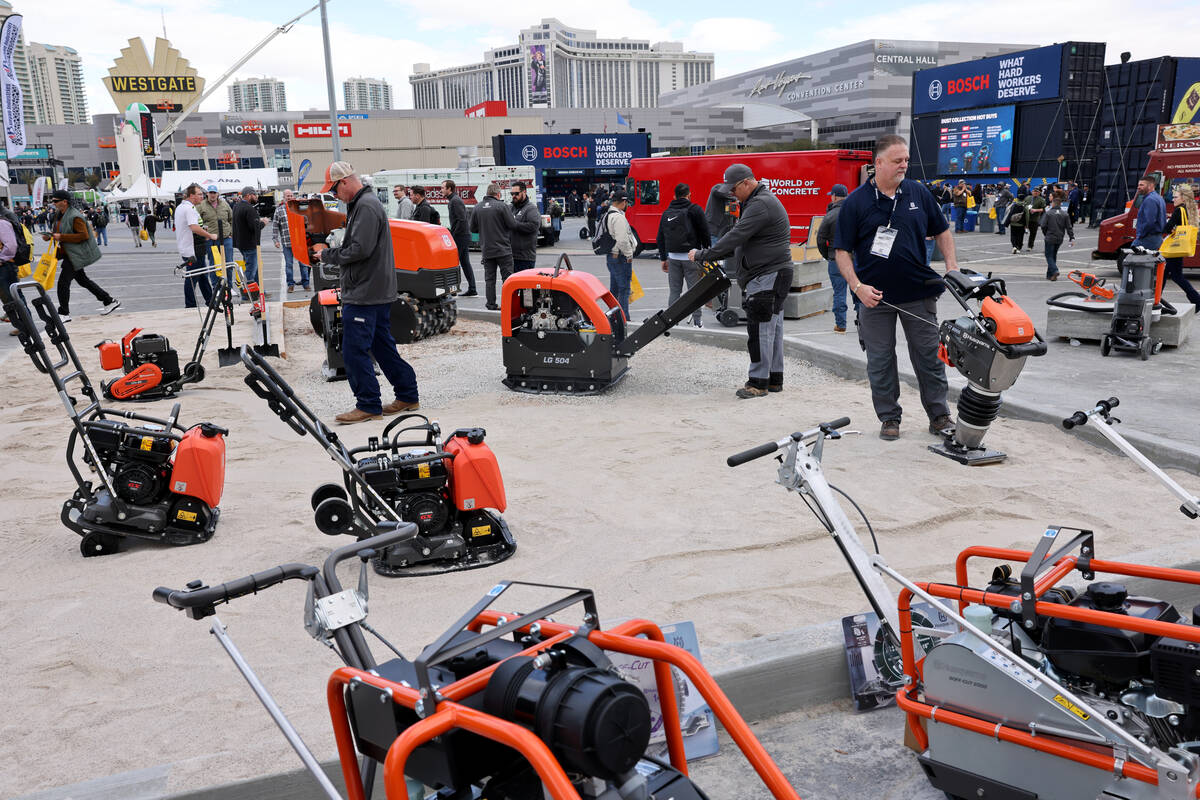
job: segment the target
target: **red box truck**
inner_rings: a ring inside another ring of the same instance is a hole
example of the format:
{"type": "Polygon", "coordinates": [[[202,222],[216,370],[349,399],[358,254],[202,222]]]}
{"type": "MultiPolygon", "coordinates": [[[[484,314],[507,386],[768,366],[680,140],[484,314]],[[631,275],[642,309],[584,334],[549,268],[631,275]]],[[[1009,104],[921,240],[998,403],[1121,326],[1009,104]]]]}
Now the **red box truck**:
{"type": "MultiPolygon", "coordinates": [[[[1154,177],[1166,204],[1168,218],[1174,209],[1172,186],[1179,184],[1200,185],[1200,125],[1160,125],[1157,148],[1149,153],[1148,165],[1143,176],[1154,177]]],[[[1143,197],[1136,194],[1123,213],[1101,221],[1096,251],[1091,254],[1093,259],[1117,259],[1117,251],[1131,243],[1135,237],[1134,225],[1143,197]]],[[[1183,260],[1184,268],[1200,269],[1200,252],[1183,260]]]]}
{"type": "Polygon", "coordinates": [[[791,243],[801,245],[807,243],[812,217],[823,215],[831,199],[827,194],[834,184],[842,182],[851,192],[865,180],[872,157],[869,151],[839,150],[800,151],[641,158],[631,160],[625,188],[632,201],[625,213],[639,241],[639,250],[654,250],[661,216],[674,197],[675,186],[681,182],[690,185],[692,202],[705,206],[712,187],[723,182],[723,171],[731,164],[743,163],[779,198],[787,211],[792,229],[791,243]]]}

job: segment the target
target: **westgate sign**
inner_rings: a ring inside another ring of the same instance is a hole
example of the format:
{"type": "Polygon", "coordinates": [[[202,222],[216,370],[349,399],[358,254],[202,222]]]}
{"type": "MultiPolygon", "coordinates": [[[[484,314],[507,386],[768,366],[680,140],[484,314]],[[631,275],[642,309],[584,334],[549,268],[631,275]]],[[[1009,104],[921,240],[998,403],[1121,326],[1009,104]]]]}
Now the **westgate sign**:
{"type": "Polygon", "coordinates": [[[140,103],[155,111],[164,103],[172,110],[180,110],[190,104],[202,94],[206,82],[165,38],[156,38],[153,59],[149,57],[142,39],[136,37],[129,39],[103,81],[118,111],[123,112],[130,103],[140,103]]]}
{"type": "Polygon", "coordinates": [[[148,92],[163,93],[197,93],[197,80],[195,76],[164,76],[148,75],[138,76],[118,75],[110,77],[111,85],[111,91],[115,93],[144,93],[148,92]]]}

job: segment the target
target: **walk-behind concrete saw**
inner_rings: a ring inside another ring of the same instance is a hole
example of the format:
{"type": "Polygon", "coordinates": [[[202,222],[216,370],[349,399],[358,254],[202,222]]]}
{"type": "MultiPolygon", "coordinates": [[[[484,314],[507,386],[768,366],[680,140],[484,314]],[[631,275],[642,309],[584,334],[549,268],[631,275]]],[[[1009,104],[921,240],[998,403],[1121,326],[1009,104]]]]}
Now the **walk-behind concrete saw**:
{"type": "Polygon", "coordinates": [[[374,568],[379,574],[391,577],[430,575],[485,567],[508,559],[517,547],[502,513],[506,508],[506,495],[497,459],[484,440],[487,433],[481,428],[461,428],[443,441],[439,424],[420,414],[403,414],[391,420],[378,437],[371,437],[364,446],[349,448],[295,393],[293,389],[264,358],[244,345],[240,357],[248,372],[244,382],[297,434],[310,434],[343,471],[343,482],[320,485],[310,497],[317,528],[327,535],[348,535],[365,538],[377,532],[381,524],[412,522],[418,526],[418,535],[374,554],[374,568]]]}
{"type": "Polygon", "coordinates": [[[981,465],[997,463],[1005,459],[1007,454],[984,447],[981,441],[1000,411],[1002,392],[1014,384],[1028,357],[1045,355],[1047,346],[1028,316],[1007,294],[1004,280],[966,270],[950,271],[945,277],[945,286],[966,312],[965,316],[941,322],[939,358],[949,366],[957,369],[969,381],[958,397],[956,425],[953,429],[943,432],[943,443],[929,447],[930,450],[967,465],[981,465]]]}
{"type": "Polygon", "coordinates": [[[1093,532],[1051,524],[1031,551],[983,546],[968,547],[957,556],[953,583],[914,583],[866,550],[824,476],[821,460],[825,441],[838,439],[849,420],[844,418],[729,457],[730,467],[782,450],[777,483],[801,495],[838,546],[880,620],[880,635],[899,651],[904,679],[897,687],[897,704],[906,714],[905,739],[932,785],[953,800],[996,798],[1003,800],[1183,800],[1200,794],[1200,607],[1192,610],[1191,625],[1170,602],[1131,594],[1122,582],[1094,580],[1099,573],[1200,586],[1200,572],[1097,559],[1093,532]],[[944,631],[921,626],[910,605],[916,596],[957,623],[958,631],[944,631]],[[984,589],[971,588],[967,572],[973,558],[1015,562],[998,564],[984,589]],[[897,601],[880,578],[887,576],[903,587],[897,601]],[[1074,572],[1087,584],[1083,591],[1061,582],[1074,572]]]}
{"type": "Polygon", "coordinates": [[[593,395],[604,392],[627,375],[629,357],[660,336],[729,287],[731,282],[717,263],[699,264],[700,279],[670,307],[651,316],[633,334],[626,335],[627,320],[613,295],[590,273],[574,270],[567,254],[562,254],[553,268],[534,268],[515,273],[503,282],[501,303],[502,349],[507,376],[502,382],[512,390],[531,393],[593,395]]]}
{"type": "MultiPolygon", "coordinates": [[[[457,320],[456,296],[461,284],[458,251],[449,231],[441,226],[407,220],[388,220],[396,272],[398,298],[390,307],[391,332],[397,343],[404,344],[448,331],[457,320]]],[[[312,266],[316,291],[310,302],[310,321],[316,333],[324,338],[327,356],[322,372],[327,380],[345,379],[346,375],[341,353],[342,320],[338,268],[320,263],[318,252],[328,244],[339,245],[345,232],[346,214],[326,209],[319,199],[289,201],[287,207],[288,228],[293,256],[301,262],[312,266]]]]}

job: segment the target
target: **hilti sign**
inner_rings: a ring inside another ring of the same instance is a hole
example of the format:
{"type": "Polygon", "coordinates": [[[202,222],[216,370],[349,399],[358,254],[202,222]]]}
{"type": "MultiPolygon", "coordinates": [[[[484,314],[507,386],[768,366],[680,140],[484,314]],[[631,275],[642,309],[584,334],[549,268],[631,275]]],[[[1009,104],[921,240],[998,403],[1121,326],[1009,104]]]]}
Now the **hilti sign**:
{"type": "MultiPolygon", "coordinates": [[[[293,127],[293,136],[297,138],[331,138],[331,127],[329,122],[323,123],[295,123],[293,127]]],[[[352,132],[351,122],[339,122],[338,127],[339,137],[352,137],[352,132]]]]}

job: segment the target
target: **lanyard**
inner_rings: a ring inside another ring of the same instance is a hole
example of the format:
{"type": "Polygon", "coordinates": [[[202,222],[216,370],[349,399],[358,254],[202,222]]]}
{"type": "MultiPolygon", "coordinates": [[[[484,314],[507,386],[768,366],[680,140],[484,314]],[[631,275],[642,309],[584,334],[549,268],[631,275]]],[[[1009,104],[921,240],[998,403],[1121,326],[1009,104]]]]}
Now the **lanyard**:
{"type": "MultiPolygon", "coordinates": [[[[898,185],[893,200],[893,205],[889,217],[887,226],[890,230],[892,223],[892,221],[901,190],[900,184],[898,185]]],[[[877,205],[880,195],[877,187],[877,183],[872,178],[872,186],[875,192],[875,197],[877,205]]]]}

